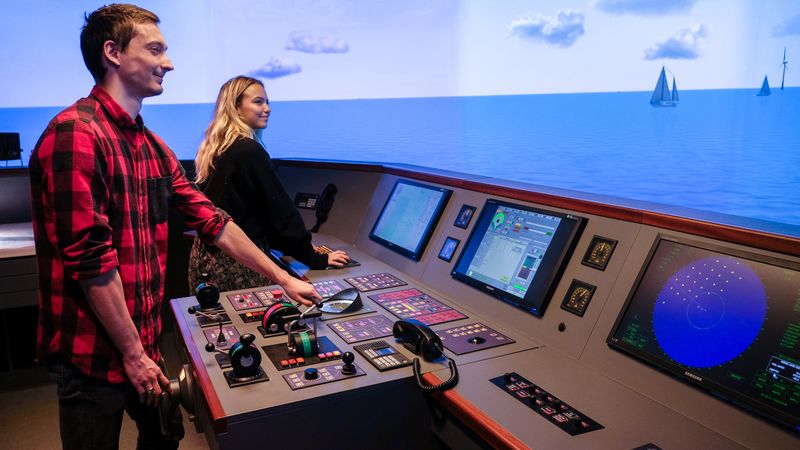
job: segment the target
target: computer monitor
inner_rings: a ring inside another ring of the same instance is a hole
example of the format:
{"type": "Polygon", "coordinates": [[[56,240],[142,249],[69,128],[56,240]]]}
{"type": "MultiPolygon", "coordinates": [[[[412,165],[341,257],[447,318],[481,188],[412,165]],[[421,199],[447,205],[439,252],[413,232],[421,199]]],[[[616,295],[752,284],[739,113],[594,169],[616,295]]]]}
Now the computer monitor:
{"type": "Polygon", "coordinates": [[[800,263],[694,241],[659,235],[607,340],[610,346],[647,362],[681,379],[800,432],[800,263]]]}
{"type": "Polygon", "coordinates": [[[587,220],[581,217],[490,199],[486,203],[451,274],[455,278],[538,316],[543,314],[587,220]]]}
{"type": "Polygon", "coordinates": [[[390,249],[414,260],[419,261],[453,191],[441,187],[433,186],[407,180],[398,180],[395,185],[369,235],[371,239],[385,246],[390,249]]]}
{"type": "Polygon", "coordinates": [[[0,132],[0,160],[16,160],[21,158],[20,134],[15,132],[0,132]]]}

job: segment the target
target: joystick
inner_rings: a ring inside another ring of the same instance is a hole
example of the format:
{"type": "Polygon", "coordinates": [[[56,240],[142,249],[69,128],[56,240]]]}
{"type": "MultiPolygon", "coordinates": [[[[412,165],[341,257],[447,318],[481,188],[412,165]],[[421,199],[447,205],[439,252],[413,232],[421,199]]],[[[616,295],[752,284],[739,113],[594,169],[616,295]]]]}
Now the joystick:
{"type": "Polygon", "coordinates": [[[355,358],[353,352],[345,352],[342,357],[343,365],[341,371],[342,374],[347,375],[352,375],[356,373],[356,367],[353,363],[355,358]]]}
{"type": "Polygon", "coordinates": [[[210,280],[210,275],[207,273],[202,273],[201,278],[202,282],[195,288],[195,296],[199,303],[202,311],[208,311],[216,309],[218,306],[218,302],[220,294],[219,290],[210,280]]]}

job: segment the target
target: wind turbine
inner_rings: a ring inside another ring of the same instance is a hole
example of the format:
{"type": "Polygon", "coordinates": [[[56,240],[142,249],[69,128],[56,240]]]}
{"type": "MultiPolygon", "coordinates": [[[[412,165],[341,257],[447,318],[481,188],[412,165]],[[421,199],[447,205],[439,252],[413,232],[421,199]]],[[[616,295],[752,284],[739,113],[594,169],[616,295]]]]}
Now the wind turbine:
{"type": "Polygon", "coordinates": [[[787,69],[788,62],[786,59],[786,47],[785,45],[783,59],[782,65],[783,71],[781,86],[781,90],[785,89],[784,88],[785,73],[787,69]]]}

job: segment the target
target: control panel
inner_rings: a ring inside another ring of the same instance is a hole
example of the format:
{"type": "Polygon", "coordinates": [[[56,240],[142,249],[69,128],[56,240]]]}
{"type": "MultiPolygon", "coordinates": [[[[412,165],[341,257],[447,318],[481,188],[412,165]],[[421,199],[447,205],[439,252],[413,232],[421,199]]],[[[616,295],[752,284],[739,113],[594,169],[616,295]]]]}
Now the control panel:
{"type": "Polygon", "coordinates": [[[511,372],[491,379],[490,382],[498,387],[565,432],[573,436],[601,429],[603,426],[561,400],[553,394],[548,392],[515,372],[511,372]]]}

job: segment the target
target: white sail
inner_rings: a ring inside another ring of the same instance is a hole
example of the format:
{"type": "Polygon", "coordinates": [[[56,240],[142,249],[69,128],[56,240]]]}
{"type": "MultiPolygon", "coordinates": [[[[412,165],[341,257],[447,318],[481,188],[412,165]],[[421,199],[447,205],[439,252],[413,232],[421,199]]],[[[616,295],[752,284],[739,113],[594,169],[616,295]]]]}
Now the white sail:
{"type": "MultiPolygon", "coordinates": [[[[662,69],[650,101],[651,106],[656,107],[661,107],[676,106],[677,98],[677,92],[674,98],[670,91],[666,78],[665,68],[662,65],[662,69]]],[[[673,90],[675,86],[675,82],[673,78],[673,90]]]]}
{"type": "Polygon", "coordinates": [[[679,97],[675,78],[673,77],[672,93],[671,98],[671,99],[673,103],[677,103],[679,101],[679,97]]]}

